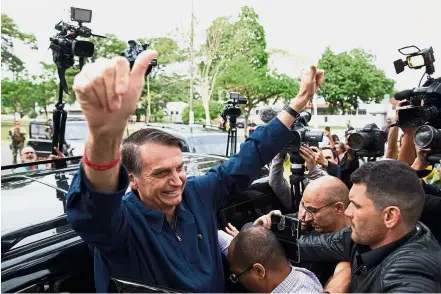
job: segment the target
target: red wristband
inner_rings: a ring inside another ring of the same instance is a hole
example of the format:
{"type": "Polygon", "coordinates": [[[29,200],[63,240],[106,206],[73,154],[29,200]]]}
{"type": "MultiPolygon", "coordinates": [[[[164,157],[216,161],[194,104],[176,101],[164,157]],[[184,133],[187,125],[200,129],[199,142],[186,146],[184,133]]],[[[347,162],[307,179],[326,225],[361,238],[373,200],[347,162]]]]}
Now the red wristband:
{"type": "Polygon", "coordinates": [[[85,153],[83,156],[83,162],[89,167],[93,169],[100,170],[107,170],[112,168],[117,165],[120,162],[121,156],[120,152],[115,160],[108,164],[96,164],[89,161],[85,153]]]}

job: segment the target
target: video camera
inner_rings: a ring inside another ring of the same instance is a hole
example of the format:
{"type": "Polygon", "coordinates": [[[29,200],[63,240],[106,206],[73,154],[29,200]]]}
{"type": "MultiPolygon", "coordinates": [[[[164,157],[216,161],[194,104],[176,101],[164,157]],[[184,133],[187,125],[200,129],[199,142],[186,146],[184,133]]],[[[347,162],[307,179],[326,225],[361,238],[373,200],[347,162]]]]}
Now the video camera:
{"type": "Polygon", "coordinates": [[[246,104],[248,99],[246,98],[248,97],[241,96],[239,92],[230,92],[229,96],[229,100],[225,103],[223,111],[220,116],[224,119],[223,125],[224,129],[227,121],[227,117],[231,118],[230,119],[230,127],[235,127],[236,125],[236,120],[241,114],[240,104],[246,104]]]}
{"type": "Polygon", "coordinates": [[[354,151],[357,156],[364,157],[382,157],[384,154],[386,138],[386,133],[378,128],[376,124],[372,123],[373,124],[368,124],[361,130],[357,132],[351,134],[348,138],[348,144],[354,151]]]}
{"type": "MultiPolygon", "coordinates": [[[[283,151],[291,154],[300,152],[300,147],[302,144],[306,144],[310,146],[314,146],[318,147],[320,142],[322,142],[323,138],[323,132],[319,131],[311,131],[308,124],[311,119],[311,113],[305,111],[300,113],[300,115],[293,125],[291,126],[290,130],[294,136],[293,140],[288,143],[284,148],[283,151]]],[[[299,156],[300,164],[305,161],[299,156]]]]}
{"type": "Polygon", "coordinates": [[[399,49],[400,53],[407,56],[405,61],[397,59],[394,63],[397,74],[401,73],[406,66],[415,69],[426,67],[425,74],[429,75],[422,87],[401,91],[395,95],[395,100],[402,100],[406,99],[410,102],[410,106],[398,110],[398,122],[401,127],[418,127],[414,133],[414,142],[416,146],[423,149],[430,148],[431,152],[428,155],[427,160],[432,163],[438,163],[441,157],[441,77],[435,78],[430,76],[435,72],[434,63],[434,52],[432,47],[421,50],[415,46],[410,46],[399,49]],[[414,48],[418,51],[411,53],[402,53],[403,49],[414,48]]]}
{"type": "MultiPolygon", "coordinates": [[[[132,68],[137,57],[144,51],[148,48],[150,44],[142,44],[139,42],[135,40],[130,40],[128,41],[129,47],[124,50],[121,54],[123,56],[127,58],[130,64],[130,68],[132,68]]],[[[153,67],[157,66],[158,64],[157,60],[156,58],[151,61],[149,66],[147,70],[146,71],[145,76],[146,76],[152,71],[153,67]]]]}
{"type": "Polygon", "coordinates": [[[77,21],[79,25],[77,26],[65,23],[61,21],[55,25],[55,29],[60,32],[54,37],[50,37],[50,49],[52,49],[54,62],[57,66],[61,84],[65,92],[68,93],[67,85],[64,74],[66,70],[74,65],[74,57],[76,56],[80,57],[80,70],[84,64],[84,58],[93,56],[94,52],[94,45],[92,42],[81,40],[77,40],[77,37],[81,37],[88,38],[92,36],[103,38],[106,37],[94,34],[93,35],[90,28],[82,25],[83,22],[90,23],[92,18],[92,10],[71,7],[71,21],[77,21]]]}
{"type": "Polygon", "coordinates": [[[409,90],[405,90],[400,92],[395,95],[395,100],[409,100],[410,107],[403,108],[398,110],[398,122],[400,127],[406,127],[413,128],[428,124],[436,128],[441,128],[441,78],[432,78],[430,75],[434,73],[434,62],[435,60],[432,47],[421,50],[415,46],[409,46],[399,49],[400,53],[407,56],[405,60],[398,60],[394,62],[395,67],[397,74],[404,71],[405,66],[415,69],[426,67],[426,70],[423,76],[426,74],[428,75],[427,81],[420,87],[409,90]],[[415,48],[418,52],[408,53],[403,53],[403,49],[415,48]]]}

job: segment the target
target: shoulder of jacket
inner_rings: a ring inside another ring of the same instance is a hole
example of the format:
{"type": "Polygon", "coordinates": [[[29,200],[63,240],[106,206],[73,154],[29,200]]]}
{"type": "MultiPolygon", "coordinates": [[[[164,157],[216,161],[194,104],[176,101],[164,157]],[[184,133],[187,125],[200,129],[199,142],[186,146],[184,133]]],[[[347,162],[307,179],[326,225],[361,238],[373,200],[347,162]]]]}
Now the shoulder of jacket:
{"type": "Polygon", "coordinates": [[[381,288],[386,289],[389,283],[394,283],[399,280],[414,275],[420,275],[417,273],[434,273],[434,275],[441,272],[441,251],[433,252],[431,243],[429,245],[430,240],[424,234],[405,244],[393,252],[387,257],[384,260],[381,265],[381,288]]]}

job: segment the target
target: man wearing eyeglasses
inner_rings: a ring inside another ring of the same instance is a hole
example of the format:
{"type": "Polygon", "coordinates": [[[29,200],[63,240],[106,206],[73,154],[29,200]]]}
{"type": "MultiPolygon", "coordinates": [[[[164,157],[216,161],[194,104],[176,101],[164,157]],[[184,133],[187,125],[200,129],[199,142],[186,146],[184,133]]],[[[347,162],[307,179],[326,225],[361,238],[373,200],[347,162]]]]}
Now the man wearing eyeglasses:
{"type": "MultiPolygon", "coordinates": [[[[231,240],[228,248],[227,257],[230,267],[231,272],[230,279],[232,283],[239,283],[252,292],[257,293],[322,293],[323,289],[318,279],[313,273],[306,269],[291,266],[286,258],[284,250],[274,233],[260,226],[252,226],[241,230],[237,236],[231,240]]],[[[229,237],[226,233],[224,237],[229,237]]],[[[219,236],[221,240],[222,235],[219,236]]]]}

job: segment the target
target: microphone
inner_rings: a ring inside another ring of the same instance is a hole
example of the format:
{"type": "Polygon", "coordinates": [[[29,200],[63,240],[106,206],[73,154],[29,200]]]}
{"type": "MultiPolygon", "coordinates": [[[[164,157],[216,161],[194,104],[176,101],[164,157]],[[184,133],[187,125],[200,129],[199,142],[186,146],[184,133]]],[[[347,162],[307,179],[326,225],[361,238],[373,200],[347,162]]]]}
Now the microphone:
{"type": "Polygon", "coordinates": [[[407,100],[413,96],[413,90],[404,90],[400,92],[399,92],[394,95],[394,98],[399,101],[403,100],[407,100]]]}
{"type": "Polygon", "coordinates": [[[280,111],[281,110],[274,109],[270,107],[267,107],[260,110],[260,119],[265,123],[266,123],[270,122],[273,118],[277,116],[280,111]]]}

